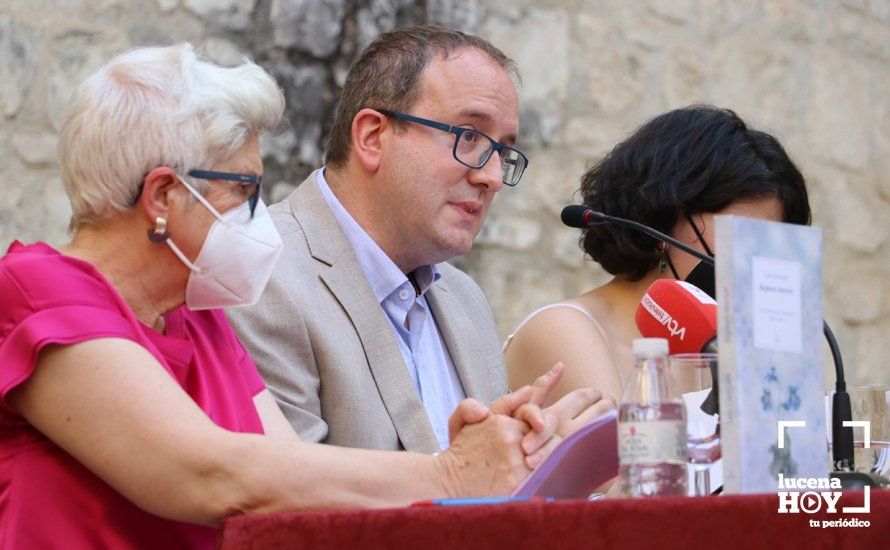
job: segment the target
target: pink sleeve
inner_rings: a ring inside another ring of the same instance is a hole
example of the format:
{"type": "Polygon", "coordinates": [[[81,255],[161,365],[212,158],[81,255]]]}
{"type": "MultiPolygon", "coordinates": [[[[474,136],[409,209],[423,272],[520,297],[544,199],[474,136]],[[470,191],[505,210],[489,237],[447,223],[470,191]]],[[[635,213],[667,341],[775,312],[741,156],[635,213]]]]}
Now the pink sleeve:
{"type": "Polygon", "coordinates": [[[65,301],[54,306],[49,304],[46,295],[34,300],[28,295],[9,270],[0,265],[0,413],[0,417],[21,418],[7,403],[8,393],[29,378],[34,371],[39,353],[46,346],[52,344],[72,344],[92,339],[107,337],[123,338],[139,342],[139,338],[132,326],[119,311],[105,307],[106,301],[97,299],[94,304],[90,304],[89,297],[68,295],[65,301]]]}

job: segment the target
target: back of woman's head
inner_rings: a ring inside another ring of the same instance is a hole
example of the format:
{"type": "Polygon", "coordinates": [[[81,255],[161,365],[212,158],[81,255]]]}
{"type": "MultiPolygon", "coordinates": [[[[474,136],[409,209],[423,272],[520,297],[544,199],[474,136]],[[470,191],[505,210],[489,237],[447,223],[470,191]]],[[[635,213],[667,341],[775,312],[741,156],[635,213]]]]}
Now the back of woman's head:
{"type": "MultiPolygon", "coordinates": [[[[60,134],[59,151],[61,173],[72,207],[71,229],[88,222],[95,222],[129,209],[145,174],[156,167],[169,166],[183,174],[191,168],[208,169],[241,147],[249,136],[273,128],[281,118],[284,107],[283,95],[272,77],[256,64],[247,61],[234,68],[220,67],[197,56],[190,44],[175,46],[137,49],[115,57],[79,86],[71,102],[60,134]]],[[[201,189],[207,184],[196,180],[195,185],[201,189]]]]}
{"type": "MultiPolygon", "coordinates": [[[[750,129],[733,111],[706,106],[693,106],[665,113],[647,122],[617,146],[583,176],[580,189],[584,204],[597,211],[643,223],[669,234],[682,216],[706,212],[717,212],[738,201],[775,197],[782,206],[784,222],[808,225],[811,215],[804,178],[778,141],[770,134],[750,129]]],[[[633,230],[614,225],[598,225],[585,231],[582,237],[582,248],[609,273],[638,281],[659,263],[658,241],[633,230]]]]}

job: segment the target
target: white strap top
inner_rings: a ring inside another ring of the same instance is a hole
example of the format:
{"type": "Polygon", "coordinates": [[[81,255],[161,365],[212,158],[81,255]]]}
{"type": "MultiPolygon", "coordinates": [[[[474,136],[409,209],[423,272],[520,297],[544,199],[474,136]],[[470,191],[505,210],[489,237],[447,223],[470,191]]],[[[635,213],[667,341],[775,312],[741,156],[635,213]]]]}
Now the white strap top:
{"type": "Polygon", "coordinates": [[[568,307],[577,310],[593,322],[602,333],[602,331],[599,325],[592,315],[587,310],[580,306],[568,303],[557,303],[544,306],[533,311],[525,317],[511,334],[507,336],[502,348],[502,352],[506,352],[508,347],[515,335],[529,320],[539,313],[545,310],[557,307],[568,307]]]}

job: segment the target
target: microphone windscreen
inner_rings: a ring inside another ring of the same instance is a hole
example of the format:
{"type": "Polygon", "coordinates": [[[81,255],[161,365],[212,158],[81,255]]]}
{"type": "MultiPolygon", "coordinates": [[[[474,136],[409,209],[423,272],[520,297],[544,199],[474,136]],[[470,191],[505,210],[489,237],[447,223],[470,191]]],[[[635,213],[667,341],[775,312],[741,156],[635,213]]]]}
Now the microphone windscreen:
{"type": "Polygon", "coordinates": [[[589,226],[589,224],[586,219],[586,213],[591,210],[583,205],[569,205],[564,207],[561,213],[561,220],[564,225],[575,228],[585,228],[589,226]]]}
{"type": "Polygon", "coordinates": [[[654,282],[647,290],[636,312],[636,324],[644,338],[664,338],[668,340],[670,354],[683,353],[699,353],[717,334],[717,303],[708,295],[693,285],[682,281],[661,279],[654,282]]]}

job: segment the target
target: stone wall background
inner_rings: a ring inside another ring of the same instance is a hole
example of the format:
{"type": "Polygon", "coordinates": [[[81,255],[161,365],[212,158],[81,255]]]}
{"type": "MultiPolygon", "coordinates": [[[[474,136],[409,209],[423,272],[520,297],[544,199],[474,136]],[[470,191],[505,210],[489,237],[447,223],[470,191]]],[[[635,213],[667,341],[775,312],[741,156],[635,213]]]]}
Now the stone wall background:
{"type": "Polygon", "coordinates": [[[730,0],[513,0],[175,0],[4,0],[0,9],[0,245],[4,250],[13,239],[64,243],[70,210],[57,172],[55,149],[62,108],[76,84],[115,54],[136,46],[190,41],[219,63],[236,64],[243,51],[273,73],[287,92],[289,127],[264,143],[269,200],[280,200],[319,163],[339,86],[354,55],[380,32],[400,25],[424,22],[443,23],[483,35],[517,59],[524,79],[521,146],[533,160],[521,187],[500,192],[473,253],[455,261],[479,281],[494,308],[502,337],[531,309],[593,287],[609,278],[596,265],[582,258],[575,231],[562,227],[557,214],[570,201],[582,171],[646,119],[672,108],[703,102],[734,109],[750,123],[777,135],[801,167],[810,185],[815,224],[824,230],[826,316],[839,337],[851,383],[890,383],[890,371],[883,339],[890,336],[890,182],[884,174],[890,172],[890,0],[789,0],[738,2],[730,0]]]}

